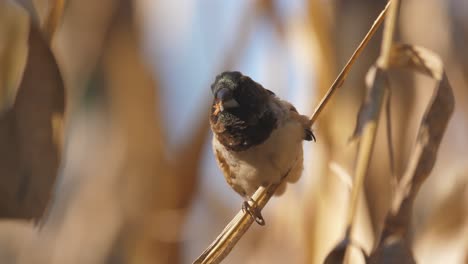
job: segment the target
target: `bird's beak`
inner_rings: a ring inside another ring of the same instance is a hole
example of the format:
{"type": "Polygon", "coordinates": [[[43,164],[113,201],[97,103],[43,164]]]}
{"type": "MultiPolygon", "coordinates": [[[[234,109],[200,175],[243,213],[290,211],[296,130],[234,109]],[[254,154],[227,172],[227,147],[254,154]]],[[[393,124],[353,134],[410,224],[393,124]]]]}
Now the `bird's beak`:
{"type": "Polygon", "coordinates": [[[217,111],[224,111],[225,109],[236,108],[234,107],[239,107],[239,103],[233,98],[232,90],[228,88],[221,88],[221,89],[217,91],[216,96],[217,103],[216,104],[216,108],[220,110],[217,111]]]}
{"type": "Polygon", "coordinates": [[[234,99],[232,98],[226,101],[220,101],[220,110],[223,111],[226,109],[234,108],[239,106],[238,102],[234,99]]]}

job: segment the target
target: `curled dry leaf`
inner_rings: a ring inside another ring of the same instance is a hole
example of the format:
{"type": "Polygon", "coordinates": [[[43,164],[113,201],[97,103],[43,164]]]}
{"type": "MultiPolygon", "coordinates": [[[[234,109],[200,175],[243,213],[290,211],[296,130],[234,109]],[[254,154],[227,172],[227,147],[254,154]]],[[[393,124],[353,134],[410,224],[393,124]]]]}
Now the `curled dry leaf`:
{"type": "Polygon", "coordinates": [[[392,256],[399,260],[399,263],[415,263],[410,248],[405,238],[410,224],[412,205],[420,186],[429,175],[436,161],[437,151],[450,118],[454,109],[454,99],[452,89],[445,74],[442,61],[437,55],[424,48],[410,45],[398,44],[392,48],[390,64],[391,68],[407,68],[427,75],[436,80],[437,84],[429,104],[422,119],[415,144],[409,162],[402,178],[397,185],[391,210],[387,216],[381,238],[378,245],[371,255],[371,263],[382,263],[387,260],[386,256],[392,256]]]}
{"type": "Polygon", "coordinates": [[[43,213],[49,200],[59,164],[59,154],[57,145],[54,141],[53,120],[55,116],[63,116],[64,108],[64,87],[62,78],[54,56],[51,51],[48,44],[37,27],[31,22],[28,40],[28,50],[26,66],[21,80],[13,107],[0,116],[0,143],[2,147],[0,151],[0,217],[39,218],[43,213]]]}

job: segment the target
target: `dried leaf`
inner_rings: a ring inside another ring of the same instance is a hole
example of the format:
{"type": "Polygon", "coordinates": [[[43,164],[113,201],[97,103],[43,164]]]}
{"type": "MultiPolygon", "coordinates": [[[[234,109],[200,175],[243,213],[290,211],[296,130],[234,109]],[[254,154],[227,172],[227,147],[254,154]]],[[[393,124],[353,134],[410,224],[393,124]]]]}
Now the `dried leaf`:
{"type": "Polygon", "coordinates": [[[413,151],[404,175],[399,183],[398,190],[393,207],[393,212],[396,212],[405,199],[408,202],[412,201],[416,195],[420,187],[431,171],[435,163],[437,155],[437,151],[444,133],[454,109],[454,99],[453,92],[443,68],[442,62],[438,56],[431,52],[423,48],[409,45],[396,45],[392,53],[392,67],[407,67],[425,74],[433,78],[438,82],[430,102],[422,119],[413,151]]]}
{"type": "Polygon", "coordinates": [[[421,185],[429,175],[435,163],[439,146],[446,128],[454,109],[454,99],[452,89],[444,71],[442,62],[437,55],[421,47],[399,44],[392,48],[390,64],[391,68],[407,68],[428,75],[437,81],[437,85],[420,125],[415,145],[405,172],[396,189],[391,211],[387,216],[379,244],[370,257],[379,263],[385,262],[383,258],[390,255],[401,263],[414,263],[410,248],[405,239],[410,225],[413,202],[421,185]]]}
{"type": "Polygon", "coordinates": [[[63,116],[64,108],[64,90],[63,81],[54,57],[47,43],[35,25],[31,24],[28,40],[29,50],[25,69],[13,107],[7,112],[0,116],[0,143],[2,147],[0,151],[0,217],[38,218],[42,215],[49,200],[53,184],[57,173],[59,162],[59,154],[56,142],[54,142],[54,133],[52,124],[54,116],[63,116]]]}

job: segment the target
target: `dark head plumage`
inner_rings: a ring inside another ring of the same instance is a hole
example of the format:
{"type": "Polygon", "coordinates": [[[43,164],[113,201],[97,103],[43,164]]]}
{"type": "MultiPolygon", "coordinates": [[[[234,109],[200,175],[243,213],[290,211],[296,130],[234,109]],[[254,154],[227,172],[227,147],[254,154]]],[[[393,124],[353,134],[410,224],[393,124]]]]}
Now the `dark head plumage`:
{"type": "Polygon", "coordinates": [[[239,72],[237,71],[228,72],[230,71],[226,71],[216,76],[214,83],[211,85],[211,89],[214,96],[221,88],[227,88],[233,90],[235,90],[239,85],[241,81],[240,78],[244,76],[239,72]]]}
{"type": "Polygon", "coordinates": [[[221,102],[221,106],[224,106],[224,103],[227,102],[226,107],[228,111],[237,107],[243,108],[251,113],[260,110],[268,100],[272,93],[248,77],[237,71],[229,72],[226,71],[216,76],[215,82],[210,86],[214,97],[214,103],[221,102]]]}
{"type": "Polygon", "coordinates": [[[211,88],[214,97],[211,112],[210,120],[213,131],[217,134],[219,140],[228,148],[237,151],[245,150],[249,147],[264,142],[276,125],[276,119],[268,105],[273,93],[263,87],[247,76],[243,75],[239,72],[224,72],[217,76],[211,88]]]}

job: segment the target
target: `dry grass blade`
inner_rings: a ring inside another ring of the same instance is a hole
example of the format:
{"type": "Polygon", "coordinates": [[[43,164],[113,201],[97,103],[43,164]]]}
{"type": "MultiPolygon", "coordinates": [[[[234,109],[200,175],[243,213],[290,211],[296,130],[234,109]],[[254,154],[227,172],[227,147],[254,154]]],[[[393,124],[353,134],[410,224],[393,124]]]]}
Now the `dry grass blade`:
{"type": "MultiPolygon", "coordinates": [[[[222,232],[215,240],[194,262],[198,264],[205,263],[220,263],[229,253],[242,236],[253,223],[252,217],[246,212],[240,211],[226,227],[222,232]]],[[[322,100],[319,104],[311,118],[311,124],[316,120],[321,112],[324,108],[336,89],[342,85],[353,64],[360,54],[375,33],[385,17],[388,8],[390,4],[390,2],[380,14],[345,66],[322,100]]],[[[255,210],[262,210],[277,189],[278,185],[273,185],[266,188],[260,187],[252,197],[257,203],[251,203],[251,207],[255,210]]]]}
{"type": "MultiPolygon", "coordinates": [[[[24,53],[20,54],[26,49],[23,41],[23,35],[27,34],[25,31],[29,22],[27,18],[28,14],[33,25],[39,25],[39,19],[33,1],[29,0],[20,0],[13,2],[4,1],[0,3],[0,21],[2,24],[2,29],[0,29],[0,34],[5,34],[4,39],[5,47],[0,52],[0,60],[2,64],[0,68],[0,113],[6,111],[14,102],[16,96],[18,81],[21,77],[20,75],[24,68],[24,53]]],[[[63,13],[64,4],[64,0],[56,0],[53,4],[51,9],[46,18],[45,24],[41,30],[47,41],[50,45],[51,40],[63,13]]]]}
{"type": "Polygon", "coordinates": [[[437,85],[420,125],[415,145],[405,172],[397,187],[391,210],[387,216],[383,232],[378,246],[372,255],[372,259],[377,263],[387,256],[392,255],[394,256],[399,255],[401,260],[408,261],[405,263],[413,263],[413,259],[405,238],[410,224],[411,218],[412,205],[420,187],[425,180],[429,175],[435,163],[437,155],[437,151],[451,116],[454,110],[454,98],[452,90],[445,73],[441,59],[435,54],[421,47],[406,45],[395,45],[392,50],[392,54],[390,62],[390,67],[407,68],[428,75],[437,81],[437,85]],[[393,243],[389,244],[390,239],[393,243]]]}
{"type": "Polygon", "coordinates": [[[408,166],[404,175],[399,184],[400,193],[396,194],[395,203],[391,209],[395,212],[402,203],[405,196],[409,198],[413,199],[420,187],[431,171],[434,165],[437,155],[437,151],[450,118],[454,110],[454,98],[451,86],[445,73],[441,59],[435,54],[421,47],[406,45],[399,45],[394,48],[393,54],[397,56],[393,60],[394,66],[399,67],[409,67],[409,68],[427,75],[433,78],[437,81],[437,85],[430,103],[425,113],[419,128],[417,140],[408,166]]]}
{"type": "Polygon", "coordinates": [[[29,48],[26,66],[13,107],[0,118],[0,144],[2,148],[0,152],[0,192],[1,196],[0,203],[0,216],[5,217],[37,218],[42,215],[48,202],[58,169],[59,161],[58,149],[54,141],[54,132],[51,119],[56,115],[62,116],[64,111],[64,92],[63,81],[54,57],[47,43],[35,25],[31,24],[28,42],[29,48]]]}

